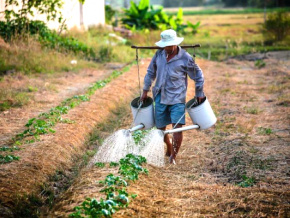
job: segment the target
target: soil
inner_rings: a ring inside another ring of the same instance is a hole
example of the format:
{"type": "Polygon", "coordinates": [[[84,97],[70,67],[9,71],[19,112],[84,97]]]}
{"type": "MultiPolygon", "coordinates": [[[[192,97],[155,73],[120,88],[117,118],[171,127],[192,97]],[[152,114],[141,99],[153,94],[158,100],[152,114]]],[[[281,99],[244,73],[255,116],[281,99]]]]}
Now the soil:
{"type": "MultiPolygon", "coordinates": [[[[139,180],[129,186],[129,193],[135,193],[139,196],[131,202],[128,207],[117,212],[114,217],[267,217],[290,217],[290,167],[289,130],[290,118],[289,114],[290,61],[269,57],[264,60],[266,65],[259,69],[253,61],[230,59],[225,62],[215,62],[198,59],[197,62],[203,70],[206,82],[204,90],[218,120],[215,126],[203,131],[192,130],[184,132],[184,140],[178,156],[176,165],[170,165],[167,160],[165,167],[160,168],[148,165],[149,175],[141,175],[139,180]]],[[[14,154],[21,156],[20,160],[1,166],[0,177],[0,214],[10,217],[17,214],[19,199],[29,201],[23,196],[40,196],[50,178],[58,171],[69,171],[75,164],[75,157],[83,155],[86,151],[86,139],[98,123],[106,124],[107,120],[115,115],[117,109],[125,106],[123,119],[115,120],[122,123],[120,128],[129,128],[131,124],[130,101],[138,95],[138,81],[136,65],[130,71],[125,73],[94,94],[89,102],[85,102],[71,111],[65,117],[76,121],[76,124],[57,124],[56,133],[42,136],[41,141],[27,146],[14,154]]],[[[23,130],[23,126],[28,119],[58,104],[65,98],[81,93],[88,87],[90,83],[105,77],[109,72],[105,70],[101,72],[96,70],[92,72],[85,71],[78,74],[60,78],[64,83],[60,85],[59,92],[39,93],[35,95],[35,103],[19,109],[11,109],[0,114],[1,145],[5,144],[13,136],[23,130]]],[[[77,178],[71,182],[70,187],[58,196],[50,209],[43,213],[43,217],[66,217],[73,212],[73,208],[83,202],[86,197],[97,198],[103,197],[97,182],[116,169],[111,169],[94,167],[81,169],[77,178]]],[[[143,79],[150,59],[144,59],[140,71],[143,79]]],[[[194,82],[190,81],[187,99],[194,97],[194,82]]],[[[189,126],[192,122],[187,115],[186,121],[189,126]]],[[[107,134],[114,132],[107,130],[107,134]]]]}

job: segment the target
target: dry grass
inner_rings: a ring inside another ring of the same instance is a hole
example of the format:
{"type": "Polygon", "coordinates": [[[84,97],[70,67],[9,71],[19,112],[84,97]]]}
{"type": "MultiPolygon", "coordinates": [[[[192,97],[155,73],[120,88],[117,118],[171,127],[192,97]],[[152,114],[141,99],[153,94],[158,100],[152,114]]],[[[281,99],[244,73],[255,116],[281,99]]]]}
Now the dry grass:
{"type": "Polygon", "coordinates": [[[231,14],[233,15],[215,15],[185,16],[184,19],[185,21],[189,21],[193,23],[200,21],[201,23],[198,34],[194,37],[195,41],[204,45],[211,44],[222,45],[220,44],[226,45],[230,48],[234,44],[236,50],[242,49],[244,43],[249,43],[254,42],[258,40],[262,41],[261,24],[263,21],[263,14],[257,14],[237,15],[231,14]]]}
{"type": "MultiPolygon", "coordinates": [[[[132,201],[127,209],[123,209],[116,213],[113,217],[288,217],[290,213],[289,201],[290,197],[289,186],[289,151],[288,147],[290,139],[289,134],[289,108],[278,105],[276,98],[279,93],[269,94],[265,89],[263,93],[257,91],[256,86],[261,76],[265,77],[265,70],[252,70],[250,75],[248,69],[238,69],[246,63],[237,61],[230,65],[218,64],[202,60],[198,61],[205,73],[206,83],[205,90],[211,104],[216,110],[219,122],[215,127],[205,131],[190,131],[184,132],[184,141],[177,159],[177,165],[167,165],[162,168],[147,166],[149,170],[149,176],[141,175],[139,180],[135,183],[131,183],[128,189],[129,193],[135,193],[139,196],[132,201]],[[250,104],[258,105],[264,109],[257,113],[248,113],[243,109],[250,104]],[[256,131],[259,126],[269,127],[273,130],[273,134],[260,134],[256,131]],[[236,95],[225,93],[221,94],[221,90],[227,88],[236,91],[236,95]],[[256,96],[254,102],[247,97],[252,95],[256,96]],[[273,99],[274,101],[265,101],[265,99],[273,99]],[[250,82],[239,82],[246,80],[250,82]],[[246,188],[240,186],[250,186],[246,188]]],[[[104,197],[99,192],[100,187],[95,183],[104,177],[110,170],[95,168],[85,169],[80,177],[61,197],[49,215],[55,217],[65,217],[72,213],[74,207],[82,203],[86,197],[97,198],[104,197]]],[[[270,83],[274,80],[278,81],[283,80],[283,76],[279,77],[267,76],[262,85],[270,83]]],[[[192,82],[187,94],[190,99],[194,91],[192,82]]],[[[282,65],[280,69],[289,76],[289,71],[282,65]]],[[[192,123],[187,116],[187,124],[192,123]]],[[[274,70],[270,66],[267,71],[274,70]]],[[[290,90],[283,90],[284,94],[290,90]]]]}
{"type": "Polygon", "coordinates": [[[110,116],[110,111],[123,103],[128,103],[132,99],[136,89],[137,83],[135,83],[136,77],[136,66],[128,72],[121,76],[118,80],[114,80],[104,88],[97,91],[90,101],[82,104],[77,108],[73,109],[68,115],[63,117],[76,121],[74,124],[60,124],[55,127],[56,133],[52,135],[46,135],[42,136],[40,142],[28,145],[22,150],[15,152],[16,155],[21,157],[20,161],[13,162],[9,164],[2,165],[0,174],[1,196],[0,198],[1,204],[13,208],[27,204],[29,200],[25,196],[35,195],[41,198],[39,194],[41,191],[41,186],[47,182],[49,177],[55,174],[56,171],[64,171],[71,168],[74,163],[75,158],[83,154],[84,144],[88,133],[91,132],[95,125],[102,122],[110,116]]]}

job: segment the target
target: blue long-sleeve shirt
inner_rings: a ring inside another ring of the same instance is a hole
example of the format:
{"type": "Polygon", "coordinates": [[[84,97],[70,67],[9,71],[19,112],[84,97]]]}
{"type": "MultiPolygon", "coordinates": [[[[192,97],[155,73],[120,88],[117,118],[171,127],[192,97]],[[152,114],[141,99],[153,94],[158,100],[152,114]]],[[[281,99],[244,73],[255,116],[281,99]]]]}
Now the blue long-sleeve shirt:
{"type": "Polygon", "coordinates": [[[190,54],[180,47],[179,48],[179,52],[172,59],[167,62],[166,57],[166,53],[163,49],[157,51],[152,59],[150,64],[147,70],[147,73],[144,79],[144,85],[143,90],[149,90],[153,82],[156,80],[155,84],[152,90],[153,92],[153,98],[161,91],[161,104],[171,105],[179,103],[185,103],[186,99],[187,83],[187,75],[195,81],[195,93],[196,97],[203,97],[204,95],[203,91],[204,79],[202,70],[199,67],[194,61],[190,54]]]}

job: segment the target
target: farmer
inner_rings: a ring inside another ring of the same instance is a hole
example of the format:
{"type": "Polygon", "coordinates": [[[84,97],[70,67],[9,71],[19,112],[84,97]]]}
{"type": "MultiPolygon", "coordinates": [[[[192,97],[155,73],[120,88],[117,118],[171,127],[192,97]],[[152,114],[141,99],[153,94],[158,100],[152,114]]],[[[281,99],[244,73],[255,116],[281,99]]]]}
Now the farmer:
{"type": "MultiPolygon", "coordinates": [[[[177,36],[175,31],[170,29],[171,30],[166,30],[161,33],[161,40],[154,44],[163,49],[158,50],[155,54],[147,70],[147,73],[144,79],[144,83],[143,92],[141,97],[141,101],[146,100],[148,92],[154,80],[156,80],[155,84],[152,90],[155,103],[155,119],[156,127],[161,130],[166,130],[167,125],[172,124],[172,127],[179,128],[185,124],[185,116],[182,115],[185,113],[185,108],[187,85],[187,75],[195,81],[195,95],[200,103],[205,97],[203,91],[204,78],[202,71],[189,54],[178,45],[185,39],[177,36]]],[[[182,131],[173,134],[172,144],[167,133],[164,137],[164,141],[167,146],[166,156],[169,156],[169,162],[175,164],[175,159],[181,145],[183,137],[182,131]]]]}

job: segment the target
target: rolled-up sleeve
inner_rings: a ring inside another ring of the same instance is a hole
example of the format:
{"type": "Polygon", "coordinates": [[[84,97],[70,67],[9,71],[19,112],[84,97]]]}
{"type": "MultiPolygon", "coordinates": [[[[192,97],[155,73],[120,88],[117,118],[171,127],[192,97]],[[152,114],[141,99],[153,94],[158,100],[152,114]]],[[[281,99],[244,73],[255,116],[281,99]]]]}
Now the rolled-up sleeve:
{"type": "Polygon", "coordinates": [[[199,66],[192,60],[194,59],[189,59],[187,63],[187,72],[190,78],[195,81],[195,93],[196,97],[204,97],[203,87],[204,85],[204,78],[203,73],[199,66]]]}
{"type": "Polygon", "coordinates": [[[143,90],[149,91],[150,88],[152,84],[156,77],[157,66],[156,63],[156,56],[155,54],[151,61],[147,69],[147,74],[145,75],[144,82],[143,90]]]}

